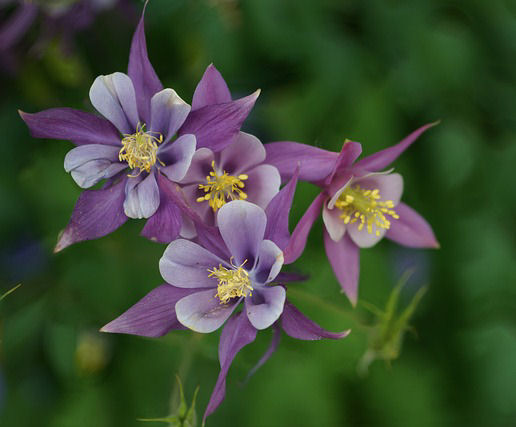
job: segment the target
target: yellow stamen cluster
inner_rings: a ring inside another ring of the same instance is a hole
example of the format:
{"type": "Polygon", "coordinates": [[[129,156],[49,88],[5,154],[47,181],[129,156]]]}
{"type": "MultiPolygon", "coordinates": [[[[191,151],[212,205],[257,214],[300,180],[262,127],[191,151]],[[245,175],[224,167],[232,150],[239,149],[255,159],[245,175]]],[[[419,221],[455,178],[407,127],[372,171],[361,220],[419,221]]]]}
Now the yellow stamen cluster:
{"type": "Polygon", "coordinates": [[[159,133],[145,131],[145,124],[141,125],[137,125],[136,133],[132,134],[124,134],[124,137],[121,142],[123,146],[119,153],[119,161],[126,161],[131,169],[140,169],[136,175],[128,175],[131,177],[139,176],[143,171],[149,172],[154,164],[159,160],[157,157],[157,152],[159,144],[163,141],[163,136],[159,133]]]}
{"type": "Polygon", "coordinates": [[[213,210],[215,212],[223,206],[228,199],[233,200],[237,199],[244,200],[248,198],[247,194],[242,190],[245,185],[243,181],[248,180],[248,175],[244,174],[241,174],[235,177],[227,174],[224,170],[221,176],[218,174],[215,167],[215,161],[212,161],[212,170],[206,178],[206,184],[199,184],[199,189],[203,190],[206,194],[203,196],[197,198],[197,202],[201,202],[208,201],[210,206],[213,210]]]}
{"type": "Polygon", "coordinates": [[[391,221],[387,217],[387,215],[395,219],[399,219],[398,214],[393,210],[394,204],[392,200],[380,201],[381,196],[378,189],[371,190],[362,188],[358,185],[355,186],[346,188],[338,198],[335,205],[343,213],[339,216],[346,224],[359,222],[358,229],[360,232],[365,226],[368,233],[373,234],[373,223],[376,227],[376,236],[380,235],[379,229],[390,229],[391,221]]]}
{"type": "Polygon", "coordinates": [[[218,268],[208,269],[209,274],[208,277],[216,277],[218,281],[217,294],[214,296],[219,298],[221,304],[226,304],[231,299],[237,297],[246,297],[252,294],[253,288],[250,281],[248,272],[243,267],[246,261],[239,266],[233,265],[231,260],[232,269],[228,269],[220,264],[218,268]]]}

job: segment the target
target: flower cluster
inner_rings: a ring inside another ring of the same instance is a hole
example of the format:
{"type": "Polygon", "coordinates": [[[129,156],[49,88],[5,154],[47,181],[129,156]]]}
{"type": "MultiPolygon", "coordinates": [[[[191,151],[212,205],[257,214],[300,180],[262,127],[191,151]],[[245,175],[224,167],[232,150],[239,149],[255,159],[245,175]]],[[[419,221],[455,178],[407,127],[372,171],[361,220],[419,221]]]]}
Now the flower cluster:
{"type": "Polygon", "coordinates": [[[338,154],[294,142],[277,142],[264,145],[254,136],[240,131],[260,92],[234,100],[223,78],[213,65],[208,66],[193,95],[191,106],[172,89],[163,87],[148,58],[142,17],[132,40],[127,74],[119,72],[96,77],[88,95],[98,115],[67,108],[56,108],[33,114],[19,112],[34,137],[68,140],[77,145],[65,157],[64,166],[78,185],[85,190],[78,199],[69,223],[59,237],[55,250],[59,251],[74,243],[104,236],[114,231],[130,218],[146,219],[141,235],[168,245],[159,263],[160,272],[165,282],[100,330],[158,338],[172,330],[188,328],[199,333],[209,333],[223,327],[219,343],[220,374],[204,415],[210,415],[224,399],[226,376],[233,360],[240,349],[254,341],[258,331],[272,327],[274,338],[261,363],[276,349],[282,329],[287,335],[301,340],[340,339],[350,332],[333,333],[325,330],[304,315],[288,300],[286,283],[300,279],[295,275],[282,271],[282,267],[297,260],[302,253],[311,227],[321,212],[325,226],[324,241],[329,261],[342,288],[354,305],[358,299],[359,248],[371,247],[385,236],[403,245],[417,247],[438,247],[429,224],[413,210],[400,201],[403,188],[403,178],[390,170],[381,172],[432,124],[420,128],[398,144],[358,161],[362,146],[356,142],[346,141],[338,154]],[[288,218],[298,180],[312,182],[322,189],[290,235],[288,218]],[[99,189],[90,188],[101,182],[99,189]]]}

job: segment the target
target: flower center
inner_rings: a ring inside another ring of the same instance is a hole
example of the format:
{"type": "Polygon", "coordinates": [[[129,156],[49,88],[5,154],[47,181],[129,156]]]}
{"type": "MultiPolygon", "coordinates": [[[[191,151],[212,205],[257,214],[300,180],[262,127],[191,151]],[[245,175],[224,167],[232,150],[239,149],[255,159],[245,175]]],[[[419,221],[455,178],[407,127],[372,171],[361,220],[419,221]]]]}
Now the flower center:
{"type": "Polygon", "coordinates": [[[362,188],[358,185],[352,188],[348,187],[341,193],[334,205],[343,212],[340,216],[345,224],[359,222],[358,229],[360,232],[365,226],[368,233],[373,234],[373,224],[377,227],[376,236],[380,235],[379,228],[389,230],[391,223],[387,216],[389,216],[395,219],[399,219],[398,214],[393,210],[394,204],[392,200],[379,201],[381,197],[378,189],[371,190],[362,188]]]}
{"type": "Polygon", "coordinates": [[[131,169],[140,169],[136,175],[128,175],[131,177],[139,176],[143,171],[149,172],[154,164],[159,160],[157,157],[157,152],[159,144],[163,141],[163,137],[160,133],[154,132],[145,132],[145,125],[138,124],[134,134],[124,134],[121,142],[123,146],[119,153],[119,161],[126,161],[131,169]]]}
{"type": "Polygon", "coordinates": [[[247,260],[239,266],[234,266],[231,260],[232,269],[228,269],[220,264],[218,268],[208,269],[209,273],[208,277],[216,277],[218,281],[217,292],[215,296],[219,298],[221,304],[226,304],[231,299],[235,297],[246,297],[252,294],[253,288],[250,281],[248,272],[243,267],[247,260]]]}
{"type": "Polygon", "coordinates": [[[222,175],[218,174],[215,168],[215,162],[212,160],[212,170],[206,178],[206,184],[199,184],[199,189],[204,190],[205,195],[197,198],[197,202],[208,201],[210,206],[213,210],[215,212],[223,206],[228,199],[233,200],[238,199],[243,200],[247,199],[247,194],[242,190],[245,186],[243,181],[248,180],[248,175],[244,174],[241,174],[235,177],[230,175],[224,171],[222,175]]]}

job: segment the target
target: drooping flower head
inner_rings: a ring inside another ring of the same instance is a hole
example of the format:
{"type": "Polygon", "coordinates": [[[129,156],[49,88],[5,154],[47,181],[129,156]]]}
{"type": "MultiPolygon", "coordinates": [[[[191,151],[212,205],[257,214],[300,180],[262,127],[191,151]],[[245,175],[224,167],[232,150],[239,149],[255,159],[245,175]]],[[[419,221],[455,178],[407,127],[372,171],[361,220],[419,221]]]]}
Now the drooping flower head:
{"type": "Polygon", "coordinates": [[[220,339],[219,354],[221,369],[218,380],[205,413],[205,417],[212,413],[222,401],[225,395],[225,379],[232,361],[240,349],[254,340],[258,331],[273,326],[274,336],[271,347],[259,364],[264,363],[278,345],[280,328],[294,338],[309,340],[325,338],[337,339],[346,336],[349,331],[337,334],[326,331],[301,314],[286,298],[286,291],[280,271],[283,264],[283,252],[281,248],[286,245],[285,236],[288,232],[288,215],[295,186],[295,179],[273,198],[266,211],[258,206],[245,201],[238,200],[227,203],[217,211],[217,221],[220,234],[203,237],[203,229],[199,228],[199,244],[183,239],[176,240],[168,246],[160,262],[160,271],[167,283],[155,289],[122,315],[102,328],[104,332],[126,333],[147,336],[161,336],[173,329],[189,328],[197,332],[208,333],[216,330],[225,323],[220,339]],[[242,311],[236,312],[237,307],[242,307],[242,311]]]}
{"type": "Polygon", "coordinates": [[[266,144],[267,157],[266,162],[276,166],[285,180],[292,175],[296,167],[300,165],[300,179],[311,182],[321,187],[321,192],[310,206],[294,231],[289,247],[285,251],[285,258],[288,263],[290,258],[297,259],[303,250],[311,227],[321,211],[325,227],[324,234],[324,243],[328,258],[343,290],[354,305],[357,301],[359,268],[359,248],[367,248],[375,245],[384,236],[403,245],[413,247],[439,247],[429,224],[412,209],[400,201],[403,190],[403,181],[402,176],[391,171],[379,172],[388,166],[426,130],[435,124],[430,124],[420,128],[395,145],[356,162],[361,152],[361,144],[346,140],[340,153],[335,153],[293,142],[279,142],[266,144]]]}
{"type": "MultiPolygon", "coordinates": [[[[182,223],[182,214],[175,200],[183,196],[175,183],[180,181],[186,174],[196,147],[223,148],[230,143],[254,104],[258,93],[233,101],[204,105],[191,112],[190,106],[180,98],[173,89],[164,89],[148,58],[142,16],[132,41],[127,75],[119,72],[97,77],[90,90],[90,99],[94,107],[103,117],[67,108],[53,109],[34,114],[20,113],[34,137],[64,139],[73,141],[78,147],[70,151],[65,159],[65,168],[82,188],[89,188],[102,180],[107,180],[101,190],[86,190],[80,196],[68,225],[59,238],[56,248],[56,252],[76,242],[101,237],[117,229],[129,218],[147,218],[142,234],[148,238],[167,243],[177,237],[182,223]]],[[[197,90],[199,98],[206,94],[201,81],[197,90]]]]}

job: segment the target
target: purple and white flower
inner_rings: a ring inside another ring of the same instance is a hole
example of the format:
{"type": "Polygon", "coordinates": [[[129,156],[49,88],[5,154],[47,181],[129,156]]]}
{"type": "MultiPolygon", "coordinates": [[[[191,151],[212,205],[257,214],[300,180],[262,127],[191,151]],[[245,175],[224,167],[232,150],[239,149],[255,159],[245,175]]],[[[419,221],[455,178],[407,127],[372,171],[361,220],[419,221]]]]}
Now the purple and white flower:
{"type": "Polygon", "coordinates": [[[411,208],[400,201],[403,190],[403,179],[400,175],[391,171],[379,172],[390,164],[426,130],[436,124],[428,124],[415,131],[396,145],[371,155],[355,163],[362,151],[360,143],[349,141],[344,143],[341,153],[333,153],[317,148],[293,142],[278,142],[266,144],[267,157],[266,162],[276,166],[284,179],[290,178],[299,164],[299,178],[311,182],[321,187],[321,192],[314,200],[296,227],[285,253],[285,262],[289,263],[298,258],[304,249],[309,231],[322,210],[322,215],[325,227],[324,234],[324,242],[327,256],[344,293],[348,296],[352,304],[356,304],[358,293],[359,261],[359,249],[374,246],[384,236],[402,245],[419,248],[437,248],[439,245],[429,224],[411,208]]]}
{"type": "MultiPolygon", "coordinates": [[[[194,111],[171,89],[164,89],[148,58],[144,32],[143,14],[131,44],[128,74],[118,73],[97,77],[90,90],[90,99],[94,107],[104,117],[68,108],[56,108],[33,114],[19,112],[35,137],[71,140],[78,146],[65,157],[65,168],[81,188],[89,188],[102,180],[107,180],[101,190],[85,190],[79,198],[68,225],[60,236],[55,250],[59,251],[76,242],[97,238],[110,233],[119,227],[129,218],[147,218],[142,234],[151,239],[166,243],[176,238],[182,225],[182,214],[176,199],[184,197],[176,183],[183,179],[189,167],[196,148],[222,149],[231,142],[253,106],[259,92],[238,100],[199,106],[194,111]]],[[[196,91],[198,99],[209,97],[201,80],[196,91]]]]}
{"type": "Polygon", "coordinates": [[[337,339],[345,337],[350,332],[336,333],[328,332],[307,318],[286,299],[286,291],[280,271],[283,264],[283,253],[281,247],[286,247],[288,235],[288,216],[296,183],[295,178],[273,198],[266,211],[256,205],[240,200],[231,201],[220,208],[216,214],[220,234],[205,239],[202,228],[198,229],[200,245],[184,239],[175,240],[167,248],[160,262],[160,271],[167,283],[152,291],[122,315],[102,328],[104,332],[123,333],[155,337],[164,335],[170,330],[188,328],[201,333],[213,332],[225,323],[220,339],[219,352],[221,371],[204,416],[208,416],[220,405],[225,395],[225,379],[232,361],[240,349],[255,340],[258,331],[273,326],[274,335],[271,346],[257,366],[262,366],[278,345],[280,329],[296,339],[315,340],[324,338],[337,339]],[[231,316],[241,304],[243,310],[231,316]]]}

